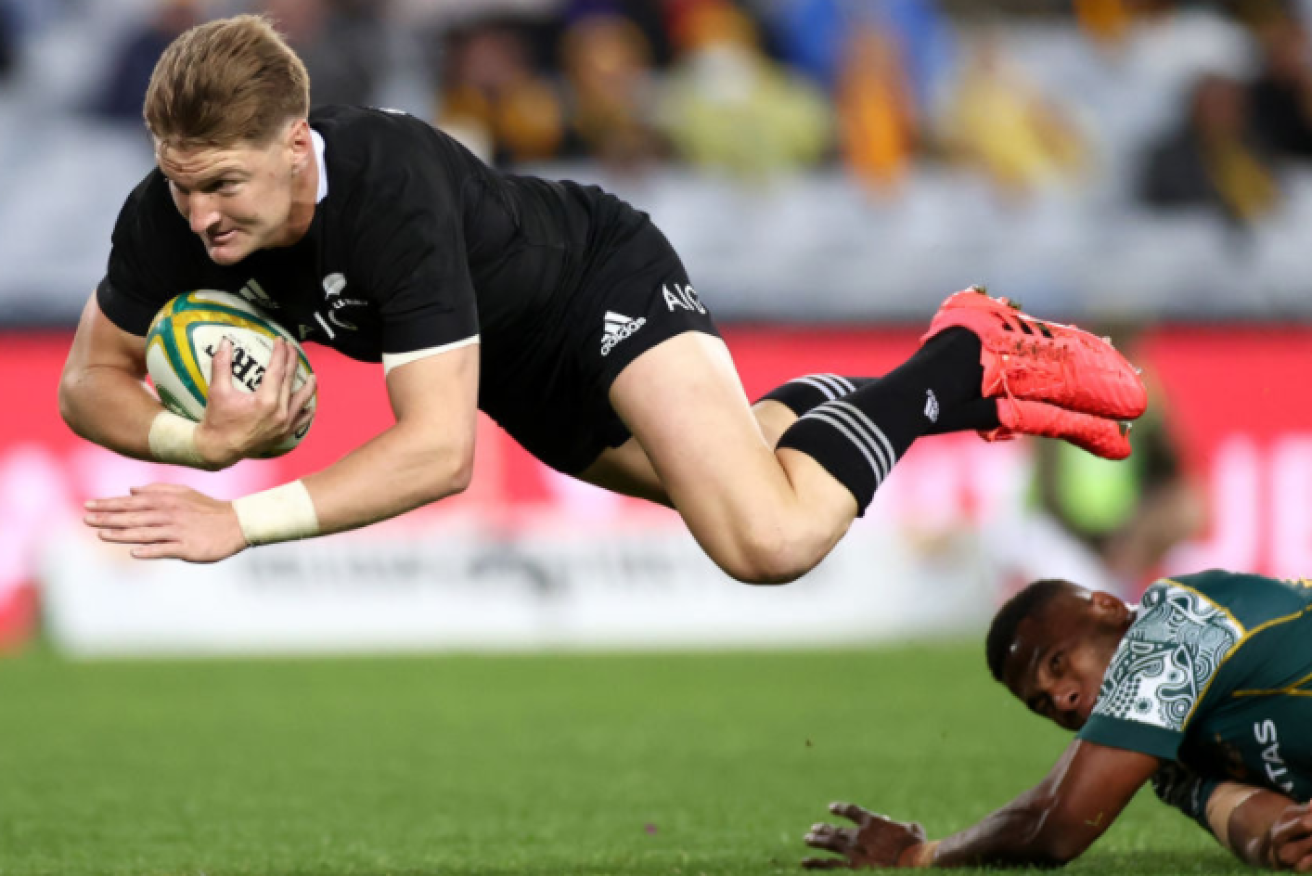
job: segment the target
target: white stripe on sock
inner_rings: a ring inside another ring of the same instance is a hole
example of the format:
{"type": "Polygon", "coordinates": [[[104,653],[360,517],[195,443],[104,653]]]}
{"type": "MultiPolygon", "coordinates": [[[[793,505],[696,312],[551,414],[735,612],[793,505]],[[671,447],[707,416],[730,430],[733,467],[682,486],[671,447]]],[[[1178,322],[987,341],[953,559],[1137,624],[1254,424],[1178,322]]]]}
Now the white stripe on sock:
{"type": "Polygon", "coordinates": [[[812,377],[800,377],[790,382],[809,385],[819,390],[824,394],[826,401],[832,401],[840,396],[830,385],[812,377]]]}
{"type": "Polygon", "coordinates": [[[847,425],[831,416],[829,412],[819,409],[815,409],[806,414],[802,419],[815,419],[832,426],[851,441],[866,459],[871,468],[874,477],[876,489],[882,482],[883,475],[880,467],[863,438],[854,433],[847,425]]]}
{"type": "Polygon", "coordinates": [[[833,374],[826,374],[824,375],[811,375],[812,377],[823,378],[827,378],[840,390],[839,395],[846,395],[856,390],[856,386],[849,380],[841,375],[833,374]]]}
{"type": "Polygon", "coordinates": [[[898,457],[884,433],[858,408],[850,403],[841,400],[834,403],[835,407],[841,407],[846,409],[865,423],[882,444],[891,468],[896,462],[898,457]]]}
{"type": "Polygon", "coordinates": [[[882,477],[887,477],[896,459],[890,455],[886,456],[878,441],[877,437],[869,430],[872,426],[868,419],[861,417],[855,417],[845,407],[840,408],[838,402],[832,402],[823,406],[830,416],[837,418],[847,423],[867,444],[873,454],[881,463],[882,477]]]}

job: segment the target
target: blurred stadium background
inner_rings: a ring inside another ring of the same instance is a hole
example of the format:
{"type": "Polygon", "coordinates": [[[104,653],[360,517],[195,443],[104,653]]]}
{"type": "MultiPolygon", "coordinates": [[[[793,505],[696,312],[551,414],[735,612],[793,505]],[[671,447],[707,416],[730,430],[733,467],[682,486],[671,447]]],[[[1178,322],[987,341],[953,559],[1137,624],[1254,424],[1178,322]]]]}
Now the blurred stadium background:
{"type": "Polygon", "coordinates": [[[0,629],[11,644],[33,636],[40,616],[59,647],[75,653],[835,642],[977,628],[997,601],[1028,576],[1062,574],[1132,595],[1157,573],[1216,565],[1294,575],[1312,568],[1312,399],[1304,375],[1312,356],[1312,57],[1304,19],[1312,3],[1006,0],[389,0],[0,0],[0,379],[6,411],[0,446],[0,629]],[[285,459],[199,476],[118,459],[73,438],[58,419],[53,390],[75,316],[102,271],[118,206],[152,161],[139,110],[153,61],[176,33],[206,18],[254,8],[274,16],[309,63],[316,102],[387,104],[433,120],[500,167],[600,182],[650,212],[679,248],[701,293],[726,328],[752,395],[805,371],[879,374],[914,348],[917,333],[944,294],[976,281],[1023,301],[1032,312],[1108,331],[1149,370],[1154,412],[1137,426],[1135,462],[1108,466],[1059,446],[985,445],[968,435],[920,442],[845,546],[802,585],[768,593],[730,585],[703,557],[672,515],[584,487],[539,467],[487,424],[470,493],[394,523],[329,541],[255,551],[213,569],[181,569],[129,564],[77,532],[79,501],[152,479],[188,479],[224,496],[262,488],[325,464],[387,421],[375,371],[312,348],[322,380],[323,412],[304,447],[285,459]]]}
{"type": "MultiPolygon", "coordinates": [[[[286,732],[269,704],[222,698],[248,681],[213,667],[112,669],[92,683],[63,656],[251,655],[407,651],[845,646],[978,633],[1002,598],[1031,577],[1065,575],[1133,597],[1156,574],[1219,566],[1292,576],[1312,572],[1312,11],[1312,2],[1112,0],[0,0],[0,644],[15,657],[0,666],[10,783],[0,799],[0,838],[20,872],[192,872],[206,861],[165,836],[132,864],[97,865],[133,828],[110,824],[72,859],[48,850],[69,836],[41,833],[38,797],[61,819],[81,813],[38,773],[78,763],[76,727],[126,716],[108,735],[168,755],[166,731],[197,732],[169,717],[167,702],[204,723],[192,679],[257,727],[286,732]],[[537,465],[486,422],[469,493],[383,526],[315,543],[262,548],[215,567],[137,564],[87,538],[78,524],[80,501],[153,480],[181,480],[226,498],[277,484],[324,465],[387,422],[378,371],[310,347],[321,381],[320,418],[293,455],[204,475],[121,459],[72,437],[59,419],[54,391],[78,311],[103,271],[116,210],[152,162],[139,107],[155,58],[178,32],[208,18],[253,9],[273,14],[310,66],[314,101],[389,105],[432,120],[502,168],[598,182],[650,212],[684,257],[696,286],[723,326],[752,396],[809,370],[876,375],[908,354],[940,299],[976,281],[1022,301],[1031,312],[1112,333],[1147,370],[1155,404],[1134,433],[1135,461],[1113,467],[1054,445],[986,445],[969,435],[920,441],[836,554],[804,581],[782,589],[736,586],[707,562],[672,514],[580,486],[537,465]]],[[[877,683],[891,686],[875,737],[962,746],[963,738],[914,732],[917,708],[940,728],[958,714],[924,701],[924,687],[972,671],[967,688],[1003,709],[972,649],[946,649],[928,676],[885,672],[877,683]]],[[[528,676],[564,692],[588,663],[464,663],[452,657],[445,694],[528,676]]],[[[850,758],[889,756],[852,728],[831,749],[826,781],[760,790],[801,796],[815,818],[827,794],[865,794],[841,785],[850,758]]],[[[939,787],[944,831],[1016,790],[995,762],[995,784],[939,787]]],[[[824,684],[780,686],[826,719],[864,721],[867,715],[824,708],[847,697],[834,675],[851,660],[818,663],[824,684]]],[[[686,867],[723,873],[705,836],[692,857],[598,858],[574,873],[686,867]]],[[[770,677],[727,673],[724,706],[767,721],[770,677]]],[[[668,725],[739,754],[804,769],[776,752],[686,716],[668,725]]],[[[107,802],[142,769],[165,784],[166,770],[112,754],[96,786],[107,802]]],[[[198,777],[260,745],[219,719],[199,736],[236,754],[194,764],[198,777]]],[[[232,872],[337,872],[307,864],[298,841],[232,872]]],[[[340,872],[425,872],[414,859],[373,857],[367,842],[340,872]]],[[[996,732],[1027,748],[1027,769],[1043,770],[1057,741],[1008,726],[996,732]]],[[[570,872],[568,842],[546,857],[476,872],[570,872]]],[[[713,661],[687,663],[656,701],[716,675],[713,661]]],[[[324,671],[371,687],[384,673],[372,664],[326,663],[324,671]]],[[[273,670],[271,691],[297,691],[314,668],[273,670]]],[[[188,791],[169,785],[152,817],[177,818],[188,791]]],[[[631,657],[637,688],[665,662],[631,657]]],[[[923,661],[914,649],[870,657],[913,668],[923,661]]],[[[919,788],[883,774],[899,807],[919,788]]],[[[342,719],[329,694],[306,717],[342,719]]],[[[390,699],[379,714],[429,721],[390,699]]],[[[594,681],[601,700],[627,683],[619,677],[594,681]]],[[[665,770],[719,775],[712,766],[673,762],[665,770]]],[[[489,706],[486,720],[535,721],[531,708],[513,718],[489,706]]],[[[807,664],[767,664],[775,682],[807,664]]],[[[655,741],[630,753],[658,765],[655,741]]],[[[410,737],[389,742],[394,753],[423,747],[410,737]]],[[[929,747],[911,758],[918,771],[935,756],[929,747]]],[[[1165,834],[1135,834],[1135,849],[1165,834]]],[[[423,696],[416,680],[396,696],[423,696]]]]}

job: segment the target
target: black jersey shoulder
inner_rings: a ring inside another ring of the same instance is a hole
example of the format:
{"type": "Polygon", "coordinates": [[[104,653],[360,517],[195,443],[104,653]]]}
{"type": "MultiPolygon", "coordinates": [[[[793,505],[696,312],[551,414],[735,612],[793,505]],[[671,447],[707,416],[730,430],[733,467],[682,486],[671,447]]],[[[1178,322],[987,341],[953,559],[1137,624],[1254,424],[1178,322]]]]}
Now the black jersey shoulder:
{"type": "Polygon", "coordinates": [[[235,265],[217,266],[174,205],[165,176],[153,169],[126,201],[114,233],[109,269],[98,293],[103,311],[122,329],[143,336],[155,312],[175,294],[197,288],[225,289],[275,309],[273,313],[304,340],[323,342],[360,359],[451,344],[482,333],[486,344],[515,347],[521,334],[533,335],[550,303],[574,294],[595,253],[604,253],[624,239],[641,215],[612,197],[588,188],[501,173],[487,166],[450,136],[408,114],[359,107],[323,106],[310,113],[309,124],[323,138],[327,191],[304,238],[291,247],[260,250],[235,265]]]}
{"type": "Polygon", "coordinates": [[[357,203],[370,197],[391,198],[404,195],[428,179],[439,175],[454,193],[462,192],[472,184],[495,191],[504,186],[504,178],[484,163],[453,138],[417,117],[397,111],[347,106],[328,105],[316,108],[309,116],[310,126],[324,138],[326,163],[330,182],[329,199],[333,199],[335,191],[344,190],[346,199],[357,203]]]}

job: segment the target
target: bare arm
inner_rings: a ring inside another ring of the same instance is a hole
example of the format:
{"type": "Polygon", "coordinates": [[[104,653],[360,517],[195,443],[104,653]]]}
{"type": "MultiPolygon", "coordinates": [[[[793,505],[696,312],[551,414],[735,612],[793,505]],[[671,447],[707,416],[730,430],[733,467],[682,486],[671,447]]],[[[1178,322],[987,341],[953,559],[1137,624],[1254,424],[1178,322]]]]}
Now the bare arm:
{"type": "Polygon", "coordinates": [[[164,409],[145,384],[145,339],[122,331],[103,315],[93,292],[84,308],[59,386],[60,415],[77,435],[120,454],[140,459],[152,459],[148,439],[152,421],[164,409]]]}
{"type": "Polygon", "coordinates": [[[1157,757],[1108,747],[1075,739],[1042,782],[978,824],[938,842],[933,858],[934,866],[991,865],[1060,866],[1079,856],[1107,830],[1143,784],[1149,780],[1160,764],[1157,757]]]}
{"type": "Polygon", "coordinates": [[[839,828],[825,824],[815,825],[805,839],[810,846],[839,853],[843,858],[809,859],[803,864],[812,869],[854,868],[867,866],[902,867],[940,866],[1061,866],[1079,855],[1101,836],[1160,764],[1156,757],[1075,740],[1040,784],[975,825],[938,841],[926,842],[919,826],[898,823],[847,804],[836,804],[831,810],[857,821],[858,828],[839,828]]]}
{"type": "Polygon", "coordinates": [[[1307,804],[1300,804],[1284,794],[1265,788],[1201,775],[1178,761],[1164,765],[1153,778],[1154,791],[1163,802],[1179,810],[1212,834],[1218,842],[1247,864],[1275,869],[1294,868],[1312,869],[1312,815],[1307,804]]]}
{"type": "MultiPolygon", "coordinates": [[[[1243,791],[1242,802],[1226,815],[1227,829],[1224,836],[1218,835],[1217,839],[1225,845],[1241,860],[1251,865],[1279,870],[1288,869],[1304,872],[1312,871],[1312,807],[1306,803],[1298,803],[1284,795],[1267,789],[1230,785],[1243,791]]],[[[1219,822],[1211,826],[1215,836],[1220,833],[1219,822]]],[[[1209,821],[1218,816],[1209,806],[1209,821]]]]}
{"type": "Polygon", "coordinates": [[[397,515],[464,490],[472,476],[477,419],[479,345],[475,344],[396,367],[387,377],[388,392],[396,419],[394,425],[328,468],[304,479],[313,500],[323,534],[356,528],[397,515]]]}
{"type": "MultiPolygon", "coordinates": [[[[398,515],[465,489],[471,476],[477,423],[478,345],[470,345],[399,366],[388,375],[387,386],[396,421],[391,427],[329,467],[304,479],[316,522],[314,534],[326,534],[355,528],[398,515]]],[[[249,545],[231,502],[220,502],[189,489],[170,485],[154,485],[134,490],[131,496],[97,500],[89,504],[86,522],[99,530],[102,540],[133,545],[133,556],[145,559],[173,557],[196,562],[212,562],[231,556],[249,545]]]]}

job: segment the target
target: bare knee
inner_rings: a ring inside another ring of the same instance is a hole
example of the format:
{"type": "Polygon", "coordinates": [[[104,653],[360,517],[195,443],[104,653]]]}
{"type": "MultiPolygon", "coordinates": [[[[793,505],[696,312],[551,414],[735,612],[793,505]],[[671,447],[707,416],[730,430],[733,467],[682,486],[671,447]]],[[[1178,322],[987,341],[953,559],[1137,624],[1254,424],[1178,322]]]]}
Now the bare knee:
{"type": "Polygon", "coordinates": [[[712,552],[712,557],[725,572],[740,582],[761,585],[785,584],[797,580],[816,566],[832,548],[841,534],[822,533],[809,527],[785,527],[774,521],[749,521],[740,527],[720,550],[712,552]]]}

